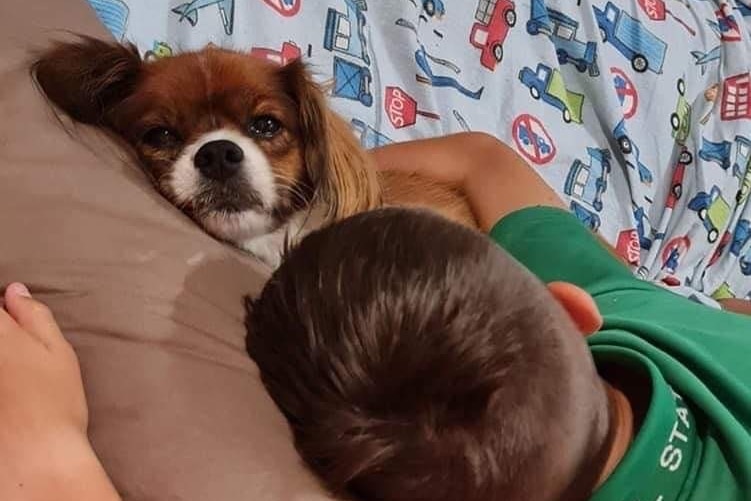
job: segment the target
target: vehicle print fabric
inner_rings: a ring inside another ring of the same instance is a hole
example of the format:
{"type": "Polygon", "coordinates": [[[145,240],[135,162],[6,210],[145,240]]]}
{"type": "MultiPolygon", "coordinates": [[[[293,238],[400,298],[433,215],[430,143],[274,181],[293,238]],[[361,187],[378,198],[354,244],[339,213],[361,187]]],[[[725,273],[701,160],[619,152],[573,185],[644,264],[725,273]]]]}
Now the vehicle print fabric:
{"type": "Polygon", "coordinates": [[[561,196],[580,219],[612,243],[640,276],[698,300],[751,296],[751,210],[748,203],[751,186],[751,6],[736,0],[121,0],[89,0],[116,39],[132,41],[150,59],[211,44],[248,51],[282,64],[299,56],[307,60],[319,81],[329,83],[330,101],[366,147],[468,130],[485,131],[513,147],[561,196]]]}

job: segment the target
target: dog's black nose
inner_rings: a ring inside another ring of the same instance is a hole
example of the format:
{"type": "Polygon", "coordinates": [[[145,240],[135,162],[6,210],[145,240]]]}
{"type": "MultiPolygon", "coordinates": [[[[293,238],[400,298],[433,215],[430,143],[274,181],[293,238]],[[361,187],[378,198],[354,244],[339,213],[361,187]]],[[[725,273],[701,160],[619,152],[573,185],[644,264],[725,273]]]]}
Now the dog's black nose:
{"type": "Polygon", "coordinates": [[[208,178],[220,181],[227,180],[236,174],[242,165],[244,157],[243,151],[238,145],[231,141],[225,140],[215,140],[205,144],[199,149],[194,158],[194,164],[199,171],[208,178]]]}

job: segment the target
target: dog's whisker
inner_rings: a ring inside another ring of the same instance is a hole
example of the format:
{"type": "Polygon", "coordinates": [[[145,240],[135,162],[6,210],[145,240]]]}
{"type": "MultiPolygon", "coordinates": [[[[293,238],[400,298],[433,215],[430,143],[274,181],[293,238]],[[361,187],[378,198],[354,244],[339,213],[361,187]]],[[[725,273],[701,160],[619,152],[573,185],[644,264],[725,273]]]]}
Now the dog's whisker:
{"type": "Polygon", "coordinates": [[[284,191],[290,194],[301,202],[303,203],[307,203],[310,197],[306,195],[302,188],[297,184],[297,180],[291,178],[287,178],[283,176],[277,176],[277,189],[284,191]],[[290,183],[289,185],[279,181],[286,181],[290,183]]]}
{"type": "Polygon", "coordinates": [[[277,188],[288,193],[302,202],[306,202],[307,198],[304,192],[298,187],[294,186],[290,186],[279,184],[277,188]]]}

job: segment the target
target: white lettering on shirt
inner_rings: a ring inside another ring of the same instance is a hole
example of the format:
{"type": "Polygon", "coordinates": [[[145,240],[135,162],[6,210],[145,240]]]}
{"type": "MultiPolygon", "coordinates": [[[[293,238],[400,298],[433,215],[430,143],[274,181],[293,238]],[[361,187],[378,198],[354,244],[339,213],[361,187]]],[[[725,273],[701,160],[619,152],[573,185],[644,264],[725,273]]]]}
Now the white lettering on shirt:
{"type": "Polygon", "coordinates": [[[660,466],[665,469],[674,472],[680,468],[683,457],[683,451],[680,447],[688,442],[688,437],[685,432],[690,429],[690,423],[688,419],[688,410],[683,403],[682,397],[673,391],[673,394],[676,399],[676,413],[677,417],[667,443],[660,456],[660,466]]]}
{"type": "Polygon", "coordinates": [[[682,453],[681,449],[675,446],[668,444],[663,450],[660,459],[660,464],[662,468],[665,468],[674,473],[680,466],[682,459],[682,453]]]}
{"type": "Polygon", "coordinates": [[[678,416],[686,429],[690,429],[690,424],[688,420],[688,411],[686,408],[682,407],[677,407],[676,411],[678,416]]]}

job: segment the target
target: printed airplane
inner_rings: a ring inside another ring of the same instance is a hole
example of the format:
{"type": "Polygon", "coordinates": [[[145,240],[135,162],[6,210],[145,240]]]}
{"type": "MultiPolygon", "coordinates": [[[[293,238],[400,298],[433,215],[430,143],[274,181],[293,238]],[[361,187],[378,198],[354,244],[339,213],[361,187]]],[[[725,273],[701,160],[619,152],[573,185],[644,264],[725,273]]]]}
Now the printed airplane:
{"type": "Polygon", "coordinates": [[[234,0],[194,0],[188,3],[184,3],[172,9],[172,12],[180,15],[179,21],[187,20],[194,27],[198,21],[198,10],[214,5],[217,5],[224,28],[227,35],[232,35],[234,23],[234,0]]]}
{"type": "Polygon", "coordinates": [[[719,60],[721,55],[721,46],[718,46],[709,51],[705,53],[700,51],[691,51],[691,55],[695,58],[695,64],[701,66],[701,74],[703,75],[706,71],[706,65],[711,62],[719,60]]]}

